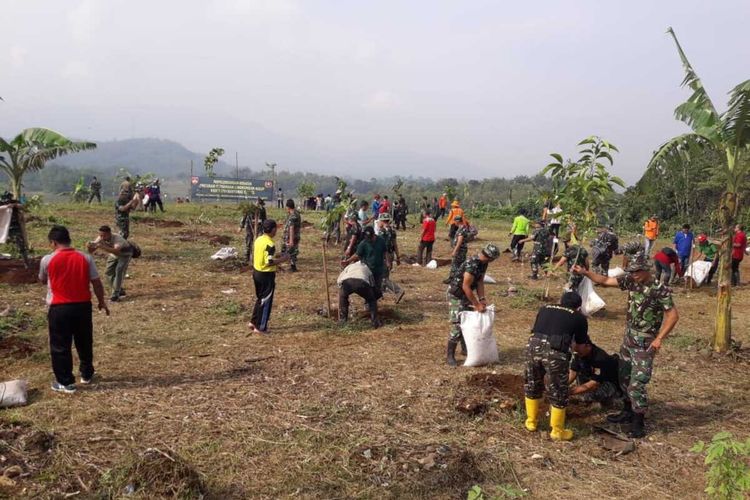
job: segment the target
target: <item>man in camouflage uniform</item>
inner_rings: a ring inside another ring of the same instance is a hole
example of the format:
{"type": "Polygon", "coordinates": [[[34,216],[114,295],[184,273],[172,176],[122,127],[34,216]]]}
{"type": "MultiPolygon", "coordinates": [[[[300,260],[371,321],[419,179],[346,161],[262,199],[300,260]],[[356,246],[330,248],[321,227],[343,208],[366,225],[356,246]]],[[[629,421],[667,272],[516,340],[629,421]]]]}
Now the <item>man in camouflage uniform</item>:
{"type": "Polygon", "coordinates": [[[599,235],[592,244],[592,267],[594,271],[604,276],[608,276],[609,265],[612,257],[618,250],[619,243],[617,235],[614,232],[612,226],[606,227],[600,227],[599,235]]]}
{"type": "Polygon", "coordinates": [[[541,399],[545,389],[545,377],[547,394],[551,405],[550,412],[550,437],[554,440],[571,440],[574,432],[565,428],[566,409],[569,401],[569,366],[572,342],[582,343],[588,340],[588,321],[580,311],[582,299],[576,292],[566,292],[562,297],[559,305],[545,305],[539,310],[525,350],[525,382],[524,387],[527,418],[524,427],[531,432],[537,431],[538,416],[541,399]]]}
{"type": "Polygon", "coordinates": [[[626,270],[626,274],[617,278],[610,278],[592,272],[580,266],[574,266],[573,271],[587,276],[595,283],[605,286],[617,287],[628,292],[628,303],[627,322],[623,343],[620,350],[621,367],[620,378],[621,387],[627,395],[622,413],[608,416],[609,421],[615,423],[632,423],[628,436],[636,438],[645,436],[644,419],[648,406],[646,387],[651,378],[655,355],[660,350],[664,338],[672,331],[678,320],[678,313],[672,298],[672,290],[663,284],[655,282],[651,274],[652,262],[644,253],[638,253],[630,259],[626,270]]]}
{"type": "Polygon", "coordinates": [[[297,261],[299,250],[298,248],[301,236],[301,227],[302,219],[299,211],[295,207],[295,202],[291,199],[286,200],[287,217],[283,229],[283,242],[281,254],[290,256],[290,270],[297,273],[297,261]]]}
{"type": "Polygon", "coordinates": [[[124,194],[118,197],[115,203],[115,222],[120,231],[120,235],[127,240],[129,236],[129,224],[130,220],[129,215],[132,210],[137,199],[135,198],[128,198],[126,192],[124,194]]]}
{"type": "Polygon", "coordinates": [[[359,223],[357,212],[349,212],[346,216],[346,226],[344,246],[344,258],[347,258],[354,254],[358,245],[362,238],[362,227],[359,223]]]}
{"type": "Polygon", "coordinates": [[[252,207],[248,212],[244,214],[240,222],[239,232],[245,229],[245,257],[246,261],[252,264],[253,246],[254,240],[262,234],[262,227],[263,223],[267,218],[267,214],[264,201],[259,198],[255,207],[252,207]]]}
{"type": "Polygon", "coordinates": [[[566,291],[572,291],[577,292],[580,285],[584,277],[580,274],[571,272],[572,266],[578,265],[588,269],[589,267],[587,258],[589,253],[580,245],[570,245],[564,250],[562,258],[556,263],[555,269],[567,264],[568,279],[564,289],[566,291]]]}
{"type": "Polygon", "coordinates": [[[442,282],[445,284],[450,284],[452,279],[459,271],[459,269],[466,259],[468,248],[468,243],[470,239],[470,229],[463,219],[462,215],[456,215],[453,220],[454,224],[457,228],[452,240],[451,245],[453,249],[451,254],[452,260],[449,276],[442,282]]]}
{"type": "Polygon", "coordinates": [[[88,201],[89,205],[96,196],[98,203],[101,203],[101,189],[102,185],[95,175],[89,185],[90,191],[90,195],[88,201]]]}
{"type": "Polygon", "coordinates": [[[460,267],[458,272],[453,275],[448,289],[449,311],[449,320],[451,325],[447,347],[447,365],[456,366],[455,353],[457,345],[464,340],[460,325],[460,312],[472,309],[478,312],[483,312],[486,308],[486,302],[484,286],[484,277],[489,263],[500,257],[500,252],[496,245],[490,243],[484,247],[481,253],[466,260],[460,267]]]}
{"type": "Polygon", "coordinates": [[[519,244],[531,241],[533,241],[534,245],[530,261],[532,274],[528,277],[537,281],[540,268],[550,260],[553,240],[553,236],[543,221],[537,220],[534,224],[534,230],[531,236],[518,242],[519,244]]]}
{"type": "Polygon", "coordinates": [[[392,217],[387,213],[382,213],[379,215],[380,235],[385,241],[386,245],[386,266],[385,273],[383,277],[383,289],[390,291],[396,295],[396,303],[400,302],[405,293],[397,283],[393,282],[390,278],[390,274],[393,268],[394,259],[397,265],[400,265],[400,254],[397,241],[397,233],[390,223],[392,217]]]}

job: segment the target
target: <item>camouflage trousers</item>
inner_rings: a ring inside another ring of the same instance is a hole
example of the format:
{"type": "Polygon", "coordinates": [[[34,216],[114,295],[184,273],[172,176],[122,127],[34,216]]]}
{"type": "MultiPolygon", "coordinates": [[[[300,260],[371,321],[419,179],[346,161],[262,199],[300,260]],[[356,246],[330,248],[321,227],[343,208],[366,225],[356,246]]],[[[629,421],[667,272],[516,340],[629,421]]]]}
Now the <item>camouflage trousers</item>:
{"type": "Polygon", "coordinates": [[[245,260],[252,264],[254,238],[253,232],[246,232],[245,239],[245,260]]]}
{"type": "Polygon", "coordinates": [[[602,253],[592,259],[592,271],[607,277],[610,265],[611,257],[605,253],[602,253]]]}
{"type": "Polygon", "coordinates": [[[549,261],[550,256],[546,254],[541,253],[533,252],[530,259],[531,270],[533,275],[538,275],[540,269],[543,265],[549,261]]]}
{"type": "Polygon", "coordinates": [[[570,353],[553,349],[546,338],[531,336],[527,344],[525,354],[525,378],[524,389],[526,398],[537,399],[542,398],[545,388],[545,375],[548,375],[546,387],[548,399],[552,405],[558,408],[566,408],[569,401],[569,388],[568,381],[570,353]]]}
{"type": "Polygon", "coordinates": [[[383,280],[381,289],[384,291],[389,291],[395,294],[395,295],[399,295],[402,291],[401,287],[396,283],[390,279],[391,268],[386,267],[383,277],[383,280]]]}
{"type": "Polygon", "coordinates": [[[451,325],[450,327],[449,340],[457,341],[463,338],[460,322],[460,312],[471,310],[466,303],[450,294],[448,294],[449,310],[449,320],[451,325]]]}
{"type": "Polygon", "coordinates": [[[123,238],[128,239],[129,235],[129,223],[130,221],[129,214],[123,213],[118,211],[115,217],[115,222],[117,227],[119,228],[120,234],[123,238]]]}
{"type": "MultiPolygon", "coordinates": [[[[619,387],[611,381],[604,381],[593,391],[582,394],[580,397],[583,401],[604,403],[611,402],[616,398],[619,399],[622,395],[619,387]]],[[[582,385],[591,380],[587,377],[583,377],[579,375],[576,380],[578,385],[582,385]]]]}
{"type": "Polygon", "coordinates": [[[282,247],[281,253],[290,255],[290,265],[296,267],[297,263],[297,260],[299,252],[299,244],[295,243],[294,245],[290,246],[285,242],[282,247]]]}
{"type": "Polygon", "coordinates": [[[620,383],[622,390],[627,396],[631,403],[634,413],[645,413],[648,407],[648,401],[646,386],[651,378],[652,374],[655,351],[647,351],[655,335],[633,330],[627,327],[620,351],[621,364],[620,369],[620,383]]]}

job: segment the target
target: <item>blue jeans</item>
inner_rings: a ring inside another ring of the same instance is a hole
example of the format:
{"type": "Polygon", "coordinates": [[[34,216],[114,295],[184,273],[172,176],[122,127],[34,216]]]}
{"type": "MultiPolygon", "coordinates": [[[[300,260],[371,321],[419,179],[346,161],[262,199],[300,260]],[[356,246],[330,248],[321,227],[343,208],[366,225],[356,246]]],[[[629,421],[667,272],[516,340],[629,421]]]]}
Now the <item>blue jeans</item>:
{"type": "Polygon", "coordinates": [[[691,255],[679,255],[680,265],[683,273],[687,272],[687,267],[690,256],[691,255]]]}

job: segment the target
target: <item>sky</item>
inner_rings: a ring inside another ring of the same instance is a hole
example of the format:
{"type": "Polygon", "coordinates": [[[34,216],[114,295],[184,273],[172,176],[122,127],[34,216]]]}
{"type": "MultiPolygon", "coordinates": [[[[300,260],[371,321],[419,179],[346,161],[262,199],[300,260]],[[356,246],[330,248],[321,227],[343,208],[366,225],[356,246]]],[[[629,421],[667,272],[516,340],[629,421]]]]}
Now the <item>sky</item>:
{"type": "Polygon", "coordinates": [[[503,2],[499,1],[283,0],[1,0],[3,17],[0,47],[0,135],[7,136],[29,126],[47,126],[72,137],[98,140],[155,137],[175,140],[200,153],[221,145],[244,165],[260,168],[264,161],[277,161],[282,168],[337,173],[343,169],[362,179],[387,174],[473,178],[535,174],[548,163],[550,151],[574,157],[580,138],[600,134],[620,148],[612,171],[632,184],[641,176],[653,150],[665,140],[687,129],[673,118],[673,109],[690,94],[679,86],[684,74],[667,28],[671,25],[718,108],[723,111],[730,88],[750,77],[750,40],[745,33],[750,7],[748,0],[572,1],[503,2]]]}

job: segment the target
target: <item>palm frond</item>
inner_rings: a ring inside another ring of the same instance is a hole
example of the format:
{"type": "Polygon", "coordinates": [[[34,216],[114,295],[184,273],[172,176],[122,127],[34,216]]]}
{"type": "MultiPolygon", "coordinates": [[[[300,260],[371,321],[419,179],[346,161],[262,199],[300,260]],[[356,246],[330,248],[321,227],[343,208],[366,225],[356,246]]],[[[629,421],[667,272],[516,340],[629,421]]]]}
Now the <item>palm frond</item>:
{"type": "Polygon", "coordinates": [[[675,110],[675,117],[679,120],[689,125],[695,132],[708,137],[712,136],[712,128],[714,131],[720,122],[720,118],[713,103],[707,93],[700,79],[687,58],[671,26],[667,31],[672,37],[676,45],[678,53],[683,65],[685,72],[685,77],[681,85],[687,86],[693,90],[693,94],[688,98],[687,102],[679,106],[675,110]]]}
{"type": "Polygon", "coordinates": [[[739,155],[741,150],[750,146],[750,80],[746,80],[738,85],[730,92],[729,107],[722,117],[723,121],[723,135],[729,147],[733,150],[733,154],[739,155]]]}
{"type": "Polygon", "coordinates": [[[694,133],[688,133],[672,138],[660,146],[654,153],[646,169],[657,168],[666,162],[670,161],[687,151],[693,152],[699,149],[707,149],[715,147],[713,142],[708,138],[700,134],[694,133]]]}

